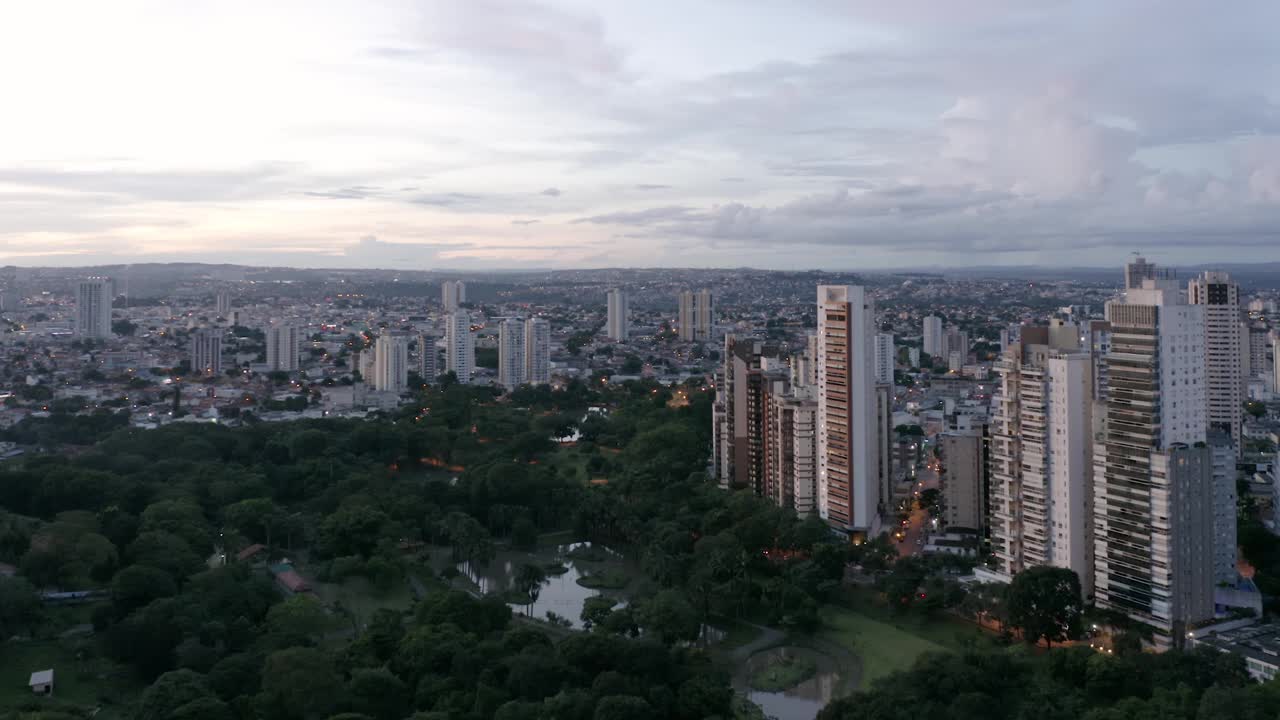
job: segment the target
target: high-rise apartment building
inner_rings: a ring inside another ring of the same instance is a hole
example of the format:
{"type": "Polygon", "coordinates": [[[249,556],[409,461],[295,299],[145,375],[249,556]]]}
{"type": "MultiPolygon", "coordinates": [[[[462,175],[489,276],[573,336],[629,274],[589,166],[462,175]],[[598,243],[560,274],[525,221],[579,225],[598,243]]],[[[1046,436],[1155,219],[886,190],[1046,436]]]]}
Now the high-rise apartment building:
{"type": "Polygon", "coordinates": [[[551,380],[550,369],[550,322],[543,318],[530,318],[525,321],[524,334],[525,347],[524,351],[525,371],[525,381],[534,385],[542,385],[549,384],[551,380]]]}
{"type": "Polygon", "coordinates": [[[1273,336],[1271,341],[1272,349],[1272,356],[1273,392],[1280,393],[1280,333],[1273,336]]]}
{"type": "Polygon", "coordinates": [[[686,342],[706,342],[711,340],[714,326],[714,315],[713,296],[710,290],[704,289],[696,292],[683,290],[678,297],[678,312],[679,338],[686,342]]]}
{"type": "Polygon", "coordinates": [[[467,302],[466,289],[466,285],[464,281],[458,280],[449,280],[442,283],[442,306],[446,312],[453,312],[459,309],[461,305],[467,302]]]}
{"type": "Polygon", "coordinates": [[[265,334],[267,346],[266,350],[267,364],[269,371],[297,372],[299,365],[300,333],[296,326],[283,323],[279,323],[271,325],[265,334]]]}
{"type": "Polygon", "coordinates": [[[1137,256],[1125,266],[1125,290],[1142,289],[1144,280],[1156,278],[1156,265],[1153,263],[1149,263],[1141,256],[1137,256]]]}
{"type": "Polygon", "coordinates": [[[408,353],[408,337],[396,335],[382,334],[377,339],[375,345],[375,360],[372,386],[377,392],[402,393],[407,389],[409,360],[408,353]]]}
{"type": "Polygon", "coordinates": [[[511,318],[502,321],[499,325],[499,349],[498,382],[505,390],[512,390],[526,383],[525,336],[525,322],[517,318],[511,318]]]}
{"type": "Polygon", "coordinates": [[[881,515],[885,514],[886,509],[894,497],[894,476],[895,468],[892,449],[895,438],[893,415],[894,385],[878,382],[875,387],[876,409],[876,463],[879,488],[879,500],[881,515]]]}
{"type": "Polygon", "coordinates": [[[1207,417],[1210,427],[1226,431],[1239,454],[1242,449],[1242,408],[1244,397],[1244,360],[1241,355],[1239,286],[1224,272],[1206,272],[1188,282],[1188,297],[1190,304],[1204,306],[1207,417]]]}
{"type": "Polygon", "coordinates": [[[1030,567],[1048,565],[1075,570],[1087,597],[1092,593],[1093,563],[1093,434],[1093,353],[1079,347],[1079,335],[1060,326],[1056,333],[1046,326],[1023,326],[1019,338],[1006,349],[996,367],[1001,382],[994,396],[990,446],[990,505],[987,511],[992,548],[1001,574],[1009,578],[1030,567]]]}
{"type": "Polygon", "coordinates": [[[875,304],[862,287],[824,285],[817,288],[819,425],[818,430],[818,513],[832,526],[853,536],[872,537],[879,532],[880,495],[874,371],[875,304]]]}
{"type": "Polygon", "coordinates": [[[982,433],[974,431],[944,433],[939,439],[945,472],[942,477],[942,492],[945,499],[942,521],[947,528],[962,528],[981,533],[986,523],[986,516],[984,484],[985,470],[982,433]]]}
{"type": "Polygon", "coordinates": [[[1268,373],[1270,366],[1267,355],[1270,343],[1270,339],[1267,328],[1262,325],[1251,324],[1248,328],[1247,344],[1248,348],[1248,367],[1250,371],[1247,378],[1265,377],[1268,373]]]}
{"type": "Polygon", "coordinates": [[[377,347],[375,343],[354,354],[353,361],[353,368],[358,371],[364,384],[368,386],[373,386],[375,381],[374,379],[377,371],[377,347]]]}
{"type": "Polygon", "coordinates": [[[423,382],[431,384],[435,382],[439,374],[438,365],[438,353],[435,337],[420,333],[417,337],[417,371],[423,382]]]}
{"type": "Polygon", "coordinates": [[[1103,432],[1094,452],[1095,601],[1099,607],[1118,611],[1153,628],[1157,646],[1168,647],[1180,643],[1188,625],[1213,617],[1214,470],[1212,452],[1207,442],[1205,307],[1187,304],[1175,279],[1154,273],[1158,277],[1143,279],[1141,286],[1128,288],[1124,299],[1107,304],[1107,318],[1111,324],[1111,351],[1108,357],[1108,388],[1103,432]]]}
{"type": "Polygon", "coordinates": [[[970,350],[970,343],[968,333],[956,327],[947,328],[943,336],[942,355],[950,362],[952,358],[959,358],[959,365],[962,366],[967,363],[970,350]]]}
{"type": "Polygon", "coordinates": [[[464,310],[457,310],[446,317],[446,330],[445,335],[446,371],[455,373],[458,383],[467,384],[471,382],[474,366],[474,337],[471,331],[471,322],[469,313],[464,310]]]}
{"type": "Polygon", "coordinates": [[[768,388],[772,381],[785,379],[787,371],[781,360],[782,352],[778,345],[751,338],[739,338],[729,334],[724,337],[724,361],[716,383],[717,393],[713,415],[717,479],[722,488],[749,488],[759,495],[766,495],[764,447],[768,388]]]}
{"type": "Polygon", "coordinates": [[[232,305],[230,292],[226,290],[221,290],[216,293],[215,300],[215,315],[217,318],[228,319],[231,317],[231,311],[232,305]]]}
{"type": "Polygon", "coordinates": [[[1222,429],[1211,429],[1208,436],[1208,444],[1212,453],[1213,476],[1213,572],[1215,584],[1226,583],[1234,586],[1238,582],[1237,557],[1238,544],[1237,533],[1237,477],[1236,466],[1237,452],[1230,436],[1222,429]]]}
{"type": "Polygon", "coordinates": [[[874,358],[874,379],[876,383],[893,385],[896,356],[896,351],[893,333],[877,333],[875,337],[874,358]]]}
{"type": "Polygon", "coordinates": [[[812,386],[794,386],[784,379],[772,379],[766,385],[764,436],[764,495],[780,507],[793,508],[800,516],[814,513],[816,496],[816,438],[817,412],[816,389],[812,386]]]}
{"type": "Polygon", "coordinates": [[[219,375],[223,372],[222,359],[222,353],[223,335],[221,331],[213,328],[199,328],[192,332],[189,339],[190,361],[192,373],[203,375],[219,375]]]}
{"type": "Polygon", "coordinates": [[[933,357],[941,357],[945,355],[943,343],[943,323],[942,318],[931,315],[923,318],[922,341],[922,347],[924,354],[933,357]]]}
{"type": "Polygon", "coordinates": [[[624,341],[628,339],[629,333],[629,309],[627,292],[616,288],[609,291],[607,298],[607,336],[614,341],[624,341]]]}
{"type": "Polygon", "coordinates": [[[113,298],[113,284],[111,278],[93,277],[79,282],[77,286],[75,325],[75,335],[84,338],[108,338],[112,336],[111,319],[111,309],[113,298]]]}

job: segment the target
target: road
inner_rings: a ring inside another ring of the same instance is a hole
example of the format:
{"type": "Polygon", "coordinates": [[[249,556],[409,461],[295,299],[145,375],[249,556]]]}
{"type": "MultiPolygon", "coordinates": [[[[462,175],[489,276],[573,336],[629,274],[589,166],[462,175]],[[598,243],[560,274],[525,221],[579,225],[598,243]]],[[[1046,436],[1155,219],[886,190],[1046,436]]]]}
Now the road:
{"type": "MultiPolygon", "coordinates": [[[[927,511],[916,502],[913,506],[905,531],[905,538],[898,545],[899,556],[903,557],[920,554],[922,550],[927,531],[930,526],[930,519],[927,511]]],[[[917,494],[925,490],[939,487],[939,479],[936,471],[927,466],[917,471],[917,484],[913,490],[917,494]]]]}

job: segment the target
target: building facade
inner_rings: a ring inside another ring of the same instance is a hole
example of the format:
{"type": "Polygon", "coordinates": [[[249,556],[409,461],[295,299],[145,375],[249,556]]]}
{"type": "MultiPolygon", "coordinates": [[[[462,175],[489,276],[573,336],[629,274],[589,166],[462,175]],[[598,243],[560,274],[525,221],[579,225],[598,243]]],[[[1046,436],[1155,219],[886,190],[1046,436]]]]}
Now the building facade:
{"type": "Polygon", "coordinates": [[[408,352],[408,338],[404,336],[381,334],[375,342],[375,356],[374,371],[371,384],[377,392],[402,393],[407,389],[409,361],[408,352]]]}
{"type": "Polygon", "coordinates": [[[875,314],[873,302],[863,287],[824,285],[817,288],[818,355],[817,372],[818,402],[818,512],[832,527],[855,537],[874,537],[880,530],[880,494],[874,371],[875,314]]]}
{"type": "Polygon", "coordinates": [[[525,323],[520,318],[504,319],[499,326],[499,349],[498,382],[505,390],[512,390],[526,383],[525,336],[525,323]]]}
{"type": "Polygon", "coordinates": [[[1075,570],[1087,598],[1092,592],[1093,564],[1093,434],[1093,353],[1080,348],[1074,332],[1055,332],[1044,326],[1026,326],[996,364],[1001,383],[994,397],[989,466],[991,487],[989,517],[991,543],[1000,574],[1009,578],[1028,568],[1045,564],[1075,570]]]}
{"type": "Polygon", "coordinates": [[[450,280],[442,282],[442,305],[445,311],[450,313],[459,309],[467,300],[465,282],[460,280],[450,280]]]}
{"type": "Polygon", "coordinates": [[[191,369],[193,373],[208,376],[218,375],[223,372],[222,357],[223,335],[221,331],[213,328],[200,328],[193,331],[190,336],[189,343],[191,369]]]}
{"type": "Polygon", "coordinates": [[[464,310],[457,310],[446,317],[445,349],[446,359],[446,371],[455,373],[458,383],[468,384],[471,382],[474,369],[474,337],[471,331],[471,321],[469,313],[464,310]]]}
{"type": "Polygon", "coordinates": [[[1245,388],[1244,359],[1241,354],[1241,311],[1238,285],[1225,272],[1206,272],[1188,282],[1189,303],[1204,306],[1207,416],[1210,427],[1226,431],[1239,454],[1242,449],[1242,410],[1245,388]]]}
{"type": "Polygon", "coordinates": [[[945,355],[943,347],[943,323],[942,318],[931,315],[923,318],[922,337],[922,347],[924,354],[933,357],[941,357],[945,355]]]}
{"type": "Polygon", "coordinates": [[[945,500],[942,516],[944,526],[949,529],[960,528],[972,530],[980,534],[986,522],[985,494],[983,481],[985,473],[983,438],[980,432],[969,431],[942,434],[939,439],[945,471],[942,478],[942,494],[945,500]]]}
{"type": "Polygon", "coordinates": [[[1169,647],[1179,644],[1188,625],[1213,617],[1213,462],[1207,439],[1204,306],[1187,304],[1176,280],[1159,275],[1127,289],[1124,300],[1107,303],[1107,313],[1111,326],[1111,351],[1108,357],[1108,389],[1102,433],[1094,451],[1095,601],[1099,607],[1122,612],[1154,629],[1156,646],[1169,647]]]}
{"type": "Polygon", "coordinates": [[[713,296],[710,290],[704,289],[696,292],[690,291],[682,291],[678,297],[678,335],[681,340],[687,342],[706,342],[712,340],[714,325],[714,313],[713,296]]]}
{"type": "Polygon", "coordinates": [[[626,341],[629,336],[629,309],[627,292],[616,288],[609,291],[607,298],[607,336],[614,341],[626,341]]]}
{"type": "Polygon", "coordinates": [[[75,324],[74,330],[77,337],[103,339],[112,337],[111,318],[111,309],[113,298],[113,283],[111,279],[103,277],[95,277],[81,281],[77,284],[75,324]]]}
{"type": "Polygon", "coordinates": [[[530,318],[525,321],[524,333],[525,349],[524,353],[525,369],[525,381],[534,385],[549,384],[551,379],[550,368],[550,342],[551,333],[549,320],[541,318],[530,318]]]}
{"type": "Polygon", "coordinates": [[[420,333],[417,337],[417,371],[423,382],[430,384],[434,383],[439,374],[438,363],[438,353],[435,336],[420,333]]]}
{"type": "Polygon", "coordinates": [[[294,372],[298,370],[299,366],[300,334],[298,328],[290,324],[279,323],[271,325],[265,334],[267,344],[266,353],[268,369],[272,371],[294,372]]]}
{"type": "Polygon", "coordinates": [[[874,379],[876,383],[894,385],[894,372],[896,361],[896,351],[893,333],[877,333],[875,337],[874,360],[874,379]]]}

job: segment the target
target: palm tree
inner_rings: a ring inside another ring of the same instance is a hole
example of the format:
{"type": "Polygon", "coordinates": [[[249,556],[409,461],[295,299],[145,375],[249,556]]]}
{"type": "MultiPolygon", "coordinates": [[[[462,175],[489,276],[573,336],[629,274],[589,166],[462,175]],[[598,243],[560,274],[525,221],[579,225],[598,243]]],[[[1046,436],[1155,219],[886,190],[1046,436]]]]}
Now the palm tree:
{"type": "Polygon", "coordinates": [[[529,600],[526,604],[526,613],[531,616],[531,606],[536,602],[543,584],[547,578],[545,570],[540,566],[533,564],[526,563],[519,568],[513,580],[516,590],[529,600]]]}

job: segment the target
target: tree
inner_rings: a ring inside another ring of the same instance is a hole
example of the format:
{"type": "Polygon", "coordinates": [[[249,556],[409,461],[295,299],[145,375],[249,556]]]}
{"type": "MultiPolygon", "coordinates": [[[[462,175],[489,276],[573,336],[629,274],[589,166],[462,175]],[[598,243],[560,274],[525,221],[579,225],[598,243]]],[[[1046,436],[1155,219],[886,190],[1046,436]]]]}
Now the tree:
{"type": "Polygon", "coordinates": [[[135,609],[142,607],[159,598],[171,597],[177,593],[177,586],[173,578],[163,570],[145,565],[132,565],[118,572],[111,582],[112,603],[118,617],[123,617],[135,609]]]}
{"type": "Polygon", "coordinates": [[[365,505],[355,505],[341,508],[327,517],[320,525],[320,541],[326,552],[331,556],[359,555],[367,558],[374,550],[388,521],[386,514],[379,510],[365,505]]]}
{"type": "Polygon", "coordinates": [[[271,546],[273,531],[282,514],[274,502],[268,498],[249,498],[227,506],[224,512],[224,519],[226,523],[250,539],[259,542],[263,542],[271,546]]]}
{"type": "Polygon", "coordinates": [[[299,720],[326,717],[338,702],[342,685],[328,656],[319,649],[295,647],[275,652],[268,656],[262,673],[262,692],[260,696],[268,710],[266,716],[299,720]]]}
{"type": "Polygon", "coordinates": [[[649,703],[642,698],[630,695],[610,695],[601,698],[597,703],[595,712],[593,716],[593,720],[653,720],[657,717],[649,703]]]}
{"type": "Polygon", "coordinates": [[[1010,585],[1007,597],[1009,620],[1012,625],[1021,629],[1025,640],[1035,645],[1042,637],[1050,647],[1054,641],[1061,641],[1078,637],[1081,631],[1081,615],[1083,604],[1078,576],[1070,569],[1047,566],[1037,566],[1023,571],[1016,575],[1010,585]]]}
{"type": "Polygon", "coordinates": [[[11,577],[0,577],[0,643],[24,630],[28,630],[40,617],[40,602],[34,587],[23,578],[11,577]]]}
{"type": "Polygon", "coordinates": [[[539,565],[527,563],[520,566],[514,578],[514,585],[517,592],[527,598],[526,610],[531,616],[531,605],[536,602],[541,590],[542,584],[546,582],[547,576],[545,570],[539,565]]]}
{"type": "Polygon", "coordinates": [[[318,601],[308,597],[299,595],[273,606],[267,614],[267,624],[272,632],[295,641],[305,642],[323,632],[329,624],[329,617],[318,601]]]}
{"type": "Polygon", "coordinates": [[[385,668],[354,670],[348,688],[355,706],[378,720],[402,720],[408,705],[408,691],[404,682],[385,668]]]}
{"type": "Polygon", "coordinates": [[[671,589],[662,591],[642,604],[637,611],[640,625],[648,632],[652,633],[663,643],[669,646],[681,641],[691,641],[697,639],[700,627],[696,612],[681,591],[671,589]]]}
{"type": "Polygon", "coordinates": [[[177,709],[194,701],[209,697],[212,693],[204,676],[190,670],[183,669],[161,674],[143,694],[139,704],[138,715],[139,720],[169,720],[177,709]]]}
{"type": "Polygon", "coordinates": [[[592,628],[601,626],[617,603],[616,599],[602,595],[598,595],[586,598],[584,602],[580,617],[585,626],[592,628]]]}

